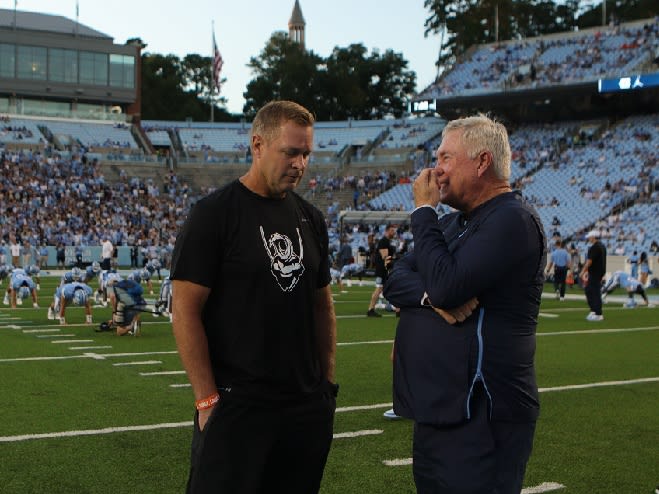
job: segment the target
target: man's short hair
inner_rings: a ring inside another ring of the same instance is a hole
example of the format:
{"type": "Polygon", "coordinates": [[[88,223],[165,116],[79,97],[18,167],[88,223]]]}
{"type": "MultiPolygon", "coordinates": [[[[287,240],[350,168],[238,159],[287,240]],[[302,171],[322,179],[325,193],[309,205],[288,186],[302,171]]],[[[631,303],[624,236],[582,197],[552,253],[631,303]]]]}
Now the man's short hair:
{"type": "Polygon", "coordinates": [[[257,113],[252,124],[250,136],[259,135],[268,141],[275,139],[278,135],[281,126],[286,122],[291,121],[303,127],[310,127],[314,125],[315,121],[314,115],[304,107],[292,101],[282,100],[276,100],[268,103],[261,108],[257,113]]]}
{"type": "Polygon", "coordinates": [[[483,151],[489,151],[492,155],[494,172],[499,179],[506,180],[510,179],[512,155],[507,131],[504,125],[483,114],[467,117],[450,121],[442,131],[442,136],[451,131],[462,130],[461,140],[466,149],[467,155],[472,159],[483,151]]]}

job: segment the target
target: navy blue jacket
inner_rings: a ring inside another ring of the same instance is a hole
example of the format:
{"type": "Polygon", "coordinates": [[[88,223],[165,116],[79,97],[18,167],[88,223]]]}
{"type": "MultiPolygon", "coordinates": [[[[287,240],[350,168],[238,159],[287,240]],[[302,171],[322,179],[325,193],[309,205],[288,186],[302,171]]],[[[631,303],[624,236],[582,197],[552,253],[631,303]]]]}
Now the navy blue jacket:
{"type": "Polygon", "coordinates": [[[479,381],[483,382],[489,401],[492,420],[519,422],[535,421],[540,411],[534,366],[535,337],[546,262],[546,237],[537,212],[515,191],[497,196],[473,210],[467,219],[462,213],[451,213],[438,220],[433,208],[421,208],[412,214],[411,226],[414,236],[415,250],[397,262],[384,288],[386,300],[401,308],[395,343],[394,374],[394,411],[423,424],[446,425],[459,423],[470,418],[469,401],[474,385],[479,381]],[[457,308],[475,296],[480,305],[464,323],[450,325],[430,308],[420,306],[425,292],[435,308],[457,308]]]}

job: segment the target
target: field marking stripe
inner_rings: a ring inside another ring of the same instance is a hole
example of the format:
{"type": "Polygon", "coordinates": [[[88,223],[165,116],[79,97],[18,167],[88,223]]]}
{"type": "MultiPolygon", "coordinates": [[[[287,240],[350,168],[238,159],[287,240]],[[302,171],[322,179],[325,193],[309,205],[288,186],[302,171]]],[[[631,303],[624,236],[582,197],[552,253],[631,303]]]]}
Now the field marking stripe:
{"type": "MultiPolygon", "coordinates": [[[[30,440],[47,439],[56,439],[60,438],[84,436],[101,435],[124,432],[148,431],[160,429],[165,429],[189,427],[193,426],[193,421],[183,421],[185,422],[166,423],[136,426],[114,427],[110,427],[101,429],[77,430],[50,433],[30,434],[11,436],[0,436],[0,443],[18,442],[30,440]]],[[[362,436],[382,434],[384,430],[361,430],[334,434],[333,438],[337,439],[358,437],[362,436]]]]}
{"type": "Polygon", "coordinates": [[[649,331],[658,330],[659,326],[651,326],[649,327],[623,328],[597,329],[587,330],[566,331],[558,332],[547,332],[535,333],[539,336],[561,336],[579,334],[600,334],[621,333],[641,331],[649,331]]]}
{"type": "Polygon", "coordinates": [[[395,341],[393,340],[375,340],[371,341],[365,341],[349,342],[345,342],[337,343],[337,346],[350,346],[359,345],[380,344],[391,344],[395,341]]]}
{"type": "Polygon", "coordinates": [[[586,384],[570,385],[561,386],[545,388],[539,388],[538,392],[549,392],[591,388],[598,387],[616,386],[634,384],[653,382],[659,382],[659,377],[650,377],[648,378],[643,378],[627,380],[610,381],[590,383],[586,384]]]}
{"type": "Polygon", "coordinates": [[[391,403],[379,403],[381,404],[366,405],[352,406],[342,407],[336,408],[336,413],[349,412],[353,411],[368,410],[376,409],[381,408],[390,408],[394,405],[391,403]]]}
{"type": "Polygon", "coordinates": [[[144,361],[126,362],[122,362],[111,364],[114,366],[122,366],[143,365],[151,365],[162,364],[162,361],[155,360],[152,360],[148,361],[144,361]]]}
{"type": "Polygon", "coordinates": [[[362,430],[360,431],[349,432],[339,433],[335,433],[333,436],[334,439],[351,438],[365,436],[382,434],[385,431],[381,430],[362,430]]]}
{"type": "Polygon", "coordinates": [[[179,371],[167,371],[147,372],[142,372],[141,371],[140,376],[148,376],[169,375],[178,375],[185,374],[185,370],[181,370],[179,371]]]}
{"type": "Polygon", "coordinates": [[[76,430],[50,433],[30,434],[0,437],[0,442],[15,442],[36,439],[44,439],[96,435],[100,435],[121,432],[146,431],[151,430],[171,428],[189,427],[193,425],[193,421],[185,421],[187,422],[167,423],[138,426],[112,427],[100,429],[86,430],[76,430]]]}
{"type": "Polygon", "coordinates": [[[70,347],[69,350],[85,350],[104,349],[111,349],[112,347],[111,345],[108,345],[104,346],[86,346],[74,347],[70,347]]]}
{"type": "Polygon", "coordinates": [[[562,489],[567,487],[557,482],[544,482],[539,485],[534,487],[530,487],[522,489],[521,494],[539,494],[543,493],[562,489]]]}

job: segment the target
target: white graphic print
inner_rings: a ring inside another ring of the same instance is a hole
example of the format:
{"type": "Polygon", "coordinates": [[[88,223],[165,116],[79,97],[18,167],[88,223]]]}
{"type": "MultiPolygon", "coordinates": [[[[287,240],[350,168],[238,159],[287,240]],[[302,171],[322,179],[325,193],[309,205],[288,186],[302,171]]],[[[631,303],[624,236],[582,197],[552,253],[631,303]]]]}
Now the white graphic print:
{"type": "Polygon", "coordinates": [[[281,289],[286,292],[292,291],[303,274],[305,269],[302,263],[304,254],[302,240],[299,229],[296,228],[299,244],[299,256],[294,251],[292,241],[288,236],[274,232],[267,241],[261,225],[260,230],[266,252],[267,252],[271,262],[271,272],[277,281],[281,289]]]}

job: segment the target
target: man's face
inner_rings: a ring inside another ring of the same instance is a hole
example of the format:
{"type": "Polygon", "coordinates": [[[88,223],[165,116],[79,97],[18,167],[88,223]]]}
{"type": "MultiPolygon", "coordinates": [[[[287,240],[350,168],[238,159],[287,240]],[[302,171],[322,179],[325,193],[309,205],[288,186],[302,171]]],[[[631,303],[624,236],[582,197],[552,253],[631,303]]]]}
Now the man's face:
{"type": "Polygon", "coordinates": [[[470,188],[474,180],[478,178],[477,169],[479,163],[478,158],[470,159],[461,141],[462,130],[454,130],[446,133],[437,152],[437,160],[435,168],[438,176],[437,180],[440,192],[440,202],[464,211],[469,203],[470,188]]]}
{"type": "Polygon", "coordinates": [[[278,134],[269,141],[262,136],[258,135],[253,136],[254,163],[259,177],[259,182],[264,188],[263,192],[270,197],[282,197],[287,192],[296,188],[303,176],[308,164],[313,142],[313,126],[301,126],[291,121],[287,121],[280,126],[278,134]]]}

